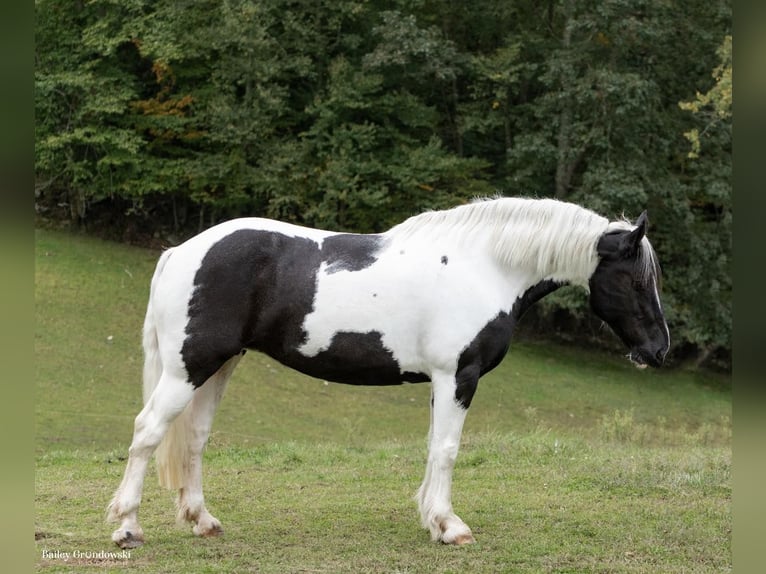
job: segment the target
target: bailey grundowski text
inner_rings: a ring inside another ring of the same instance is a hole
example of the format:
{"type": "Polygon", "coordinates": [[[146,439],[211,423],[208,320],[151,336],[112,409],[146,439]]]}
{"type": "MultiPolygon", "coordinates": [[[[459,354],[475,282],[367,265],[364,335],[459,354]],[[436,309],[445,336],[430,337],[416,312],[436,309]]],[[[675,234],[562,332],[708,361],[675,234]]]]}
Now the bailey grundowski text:
{"type": "Polygon", "coordinates": [[[131,552],[127,550],[117,551],[85,551],[79,550],[67,551],[51,550],[43,549],[41,559],[66,561],[71,560],[79,560],[112,561],[129,560],[131,556],[131,552]]]}

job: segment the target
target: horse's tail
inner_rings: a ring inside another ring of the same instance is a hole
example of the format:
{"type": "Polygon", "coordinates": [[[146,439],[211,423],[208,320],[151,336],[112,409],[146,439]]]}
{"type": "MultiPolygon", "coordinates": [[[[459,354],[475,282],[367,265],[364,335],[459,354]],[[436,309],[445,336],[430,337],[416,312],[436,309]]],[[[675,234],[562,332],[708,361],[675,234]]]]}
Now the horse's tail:
{"type": "Polygon", "coordinates": [[[143,345],[144,357],[143,380],[143,403],[147,403],[158,383],[163,369],[159,349],[158,339],[154,309],[155,288],[158,280],[173,250],[168,249],[159,257],[151,283],[150,294],[143,327],[143,345]]]}
{"type": "MultiPolygon", "coordinates": [[[[188,431],[190,431],[187,409],[174,420],[155,452],[158,476],[160,485],[172,489],[177,489],[184,486],[184,470],[188,465],[188,431]]],[[[143,328],[143,343],[144,357],[143,380],[143,401],[147,403],[158,384],[163,372],[163,364],[160,356],[155,315],[155,286],[173,250],[169,249],[163,253],[158,261],[151,283],[150,295],[143,328]]]]}

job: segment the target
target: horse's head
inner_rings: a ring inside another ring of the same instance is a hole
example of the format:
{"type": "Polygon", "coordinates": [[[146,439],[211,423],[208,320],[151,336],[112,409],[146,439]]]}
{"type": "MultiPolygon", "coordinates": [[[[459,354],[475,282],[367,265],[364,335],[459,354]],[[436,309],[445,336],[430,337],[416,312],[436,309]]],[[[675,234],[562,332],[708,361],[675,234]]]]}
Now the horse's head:
{"type": "Polygon", "coordinates": [[[599,240],[597,250],[600,261],[589,282],[591,307],[597,316],[606,322],[630,350],[628,357],[633,363],[642,368],[647,366],[660,367],[669,348],[670,339],[659,296],[659,267],[653,250],[645,236],[648,224],[645,211],[637,220],[634,229],[619,229],[605,233],[599,240]]]}

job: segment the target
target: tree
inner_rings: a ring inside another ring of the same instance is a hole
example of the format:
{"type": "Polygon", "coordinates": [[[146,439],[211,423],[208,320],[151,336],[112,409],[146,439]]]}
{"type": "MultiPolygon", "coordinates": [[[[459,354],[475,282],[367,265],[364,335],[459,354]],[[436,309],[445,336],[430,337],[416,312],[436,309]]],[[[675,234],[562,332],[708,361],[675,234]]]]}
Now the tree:
{"type": "Polygon", "coordinates": [[[691,272],[676,278],[673,293],[695,295],[676,299],[674,308],[678,310],[678,324],[682,333],[682,342],[695,348],[694,362],[700,364],[722,349],[731,349],[732,297],[731,265],[733,212],[731,194],[732,40],[731,35],[726,35],[717,51],[719,61],[711,75],[715,83],[704,94],[697,90],[694,100],[679,102],[680,109],[690,112],[696,125],[701,125],[702,129],[695,126],[683,133],[691,146],[684,163],[683,192],[686,199],[684,215],[689,233],[683,240],[683,253],[689,260],[685,268],[691,272]]]}
{"type": "Polygon", "coordinates": [[[715,85],[703,94],[696,92],[695,100],[678,102],[680,108],[691,112],[703,120],[704,126],[702,133],[695,127],[683,134],[692,145],[687,157],[694,159],[699,157],[701,146],[700,138],[712,130],[718,128],[726,129],[730,124],[732,101],[732,36],[727,34],[717,52],[721,63],[712,71],[712,76],[715,81],[715,85]]]}
{"type": "Polygon", "coordinates": [[[38,198],[47,193],[53,197],[53,203],[63,200],[68,204],[70,218],[84,220],[91,202],[120,195],[125,189],[122,185],[123,178],[137,166],[137,155],[143,144],[126,119],[129,114],[129,102],[136,97],[136,84],[127,70],[109,65],[94,55],[82,41],[81,34],[88,21],[95,17],[95,8],[91,5],[70,5],[65,2],[37,3],[35,95],[36,131],[35,159],[37,172],[35,193],[38,198]]]}

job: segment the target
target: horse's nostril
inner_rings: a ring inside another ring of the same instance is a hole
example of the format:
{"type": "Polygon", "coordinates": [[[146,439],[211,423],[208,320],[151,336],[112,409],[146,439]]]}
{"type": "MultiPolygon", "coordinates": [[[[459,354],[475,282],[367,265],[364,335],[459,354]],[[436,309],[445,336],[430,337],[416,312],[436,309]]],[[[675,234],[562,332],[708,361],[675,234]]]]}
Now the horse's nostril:
{"type": "Polygon", "coordinates": [[[662,364],[664,361],[666,354],[666,349],[661,349],[659,350],[658,350],[655,356],[658,362],[658,363],[662,364]]]}

